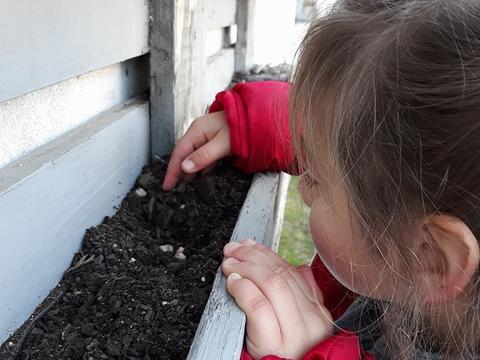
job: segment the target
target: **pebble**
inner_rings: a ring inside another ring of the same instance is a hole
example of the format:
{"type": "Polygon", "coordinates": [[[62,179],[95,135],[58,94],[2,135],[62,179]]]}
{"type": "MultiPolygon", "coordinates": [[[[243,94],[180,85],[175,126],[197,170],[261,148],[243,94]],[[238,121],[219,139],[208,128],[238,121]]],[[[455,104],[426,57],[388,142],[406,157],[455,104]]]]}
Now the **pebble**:
{"type": "Polygon", "coordinates": [[[127,348],[129,347],[133,340],[130,336],[126,335],[124,336],[123,336],[122,340],[122,344],[127,348]]]}
{"type": "Polygon", "coordinates": [[[202,282],[205,282],[206,280],[206,278],[202,276],[201,279],[202,282]]]}
{"type": "Polygon", "coordinates": [[[136,259],[132,257],[131,259],[130,257],[129,263],[133,263],[136,262],[136,259]]]}
{"type": "Polygon", "coordinates": [[[93,340],[88,344],[86,348],[90,351],[95,348],[98,347],[99,343],[100,342],[96,339],[93,340]]]}
{"type": "Polygon", "coordinates": [[[160,248],[163,252],[173,252],[173,248],[174,249],[172,245],[167,244],[165,245],[161,245],[160,248]]]}
{"type": "Polygon", "coordinates": [[[169,303],[166,301],[162,301],[161,305],[162,303],[162,307],[163,306],[167,305],[169,303]]]}
{"type": "Polygon", "coordinates": [[[184,249],[183,247],[179,247],[176,252],[175,255],[176,258],[180,260],[184,260],[186,259],[186,255],[184,253],[184,249]]]}
{"type": "Polygon", "coordinates": [[[85,335],[89,336],[93,333],[94,329],[94,324],[92,323],[87,323],[81,326],[81,332],[85,335]]]}
{"type": "Polygon", "coordinates": [[[146,313],[146,314],[144,318],[147,321],[149,321],[154,315],[155,314],[154,311],[150,310],[146,313]]]}
{"type": "Polygon", "coordinates": [[[122,301],[121,300],[117,300],[114,304],[112,308],[112,310],[114,313],[118,312],[122,304],[122,301]]]}
{"type": "Polygon", "coordinates": [[[182,182],[177,186],[176,191],[179,193],[184,193],[187,187],[187,184],[184,182],[182,182]]]}
{"type": "Polygon", "coordinates": [[[143,188],[140,188],[136,189],[135,193],[138,197],[143,198],[147,195],[147,193],[143,188]]]}
{"type": "Polygon", "coordinates": [[[148,187],[150,184],[156,181],[156,178],[150,173],[145,173],[139,178],[138,183],[139,185],[144,188],[148,187]]]}
{"type": "Polygon", "coordinates": [[[106,345],[107,351],[109,355],[118,357],[119,356],[121,355],[121,345],[116,341],[108,339],[106,345]]]}

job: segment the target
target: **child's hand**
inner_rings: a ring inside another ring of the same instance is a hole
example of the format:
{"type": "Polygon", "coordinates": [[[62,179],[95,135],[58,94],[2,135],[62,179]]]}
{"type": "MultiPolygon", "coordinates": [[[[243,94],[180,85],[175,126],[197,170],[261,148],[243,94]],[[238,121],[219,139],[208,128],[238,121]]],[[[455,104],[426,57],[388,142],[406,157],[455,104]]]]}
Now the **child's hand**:
{"type": "Polygon", "coordinates": [[[240,244],[229,244],[225,246],[224,251],[225,259],[222,264],[222,269],[227,278],[227,288],[247,317],[246,339],[247,351],[257,360],[269,354],[291,359],[299,359],[313,346],[332,335],[333,331],[333,321],[331,315],[323,305],[323,297],[314,279],[310,267],[304,266],[295,267],[287,263],[274,252],[263,245],[257,244],[252,240],[242,240],[240,244]]]}
{"type": "Polygon", "coordinates": [[[182,138],[178,142],[172,154],[167,170],[163,185],[163,190],[168,191],[172,189],[183,179],[189,180],[196,173],[212,164],[216,161],[231,154],[230,133],[224,110],[203,116],[194,120],[190,127],[182,138]]]}

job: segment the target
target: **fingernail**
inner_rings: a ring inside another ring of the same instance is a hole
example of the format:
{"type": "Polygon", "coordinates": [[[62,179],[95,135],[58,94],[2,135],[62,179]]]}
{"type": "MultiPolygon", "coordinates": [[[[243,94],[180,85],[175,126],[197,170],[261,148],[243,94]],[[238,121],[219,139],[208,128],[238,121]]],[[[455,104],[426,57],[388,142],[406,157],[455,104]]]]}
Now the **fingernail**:
{"type": "Polygon", "coordinates": [[[229,280],[234,281],[238,280],[242,278],[238,273],[231,273],[228,277],[229,280]]]}
{"type": "Polygon", "coordinates": [[[182,162],[182,166],[183,168],[186,172],[190,172],[194,170],[195,168],[195,164],[190,160],[186,160],[182,162]]]}
{"type": "Polygon", "coordinates": [[[245,245],[254,245],[257,243],[252,239],[245,239],[240,242],[243,243],[245,245]]]}
{"type": "Polygon", "coordinates": [[[239,263],[241,261],[236,260],[238,259],[232,258],[228,258],[224,260],[224,264],[231,265],[239,263]]]}
{"type": "Polygon", "coordinates": [[[228,243],[224,248],[226,252],[231,252],[243,245],[236,243],[228,243]]]}

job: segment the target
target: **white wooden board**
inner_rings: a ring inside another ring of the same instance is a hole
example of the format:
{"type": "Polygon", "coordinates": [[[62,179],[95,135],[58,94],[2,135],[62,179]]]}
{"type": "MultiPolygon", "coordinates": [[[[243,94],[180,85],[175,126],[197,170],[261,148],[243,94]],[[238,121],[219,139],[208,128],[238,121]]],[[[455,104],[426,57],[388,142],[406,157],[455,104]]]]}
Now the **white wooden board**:
{"type": "Polygon", "coordinates": [[[205,103],[210,105],[215,98],[215,95],[222,90],[228,87],[231,83],[235,68],[235,51],[232,47],[228,49],[224,49],[209,57],[207,61],[206,78],[205,90],[204,95],[205,103]]]}
{"type": "Polygon", "coordinates": [[[144,0],[23,0],[7,1],[0,1],[0,91],[0,102],[89,71],[132,58],[148,52],[148,30],[149,16],[148,1],[144,0]]]}
{"type": "MultiPolygon", "coordinates": [[[[233,299],[227,292],[225,278],[220,268],[217,272],[209,299],[199,325],[187,359],[192,360],[239,360],[244,340],[245,316],[233,299]]],[[[232,235],[231,242],[237,242],[246,238],[251,238],[270,247],[272,240],[269,236],[273,233],[269,228],[274,222],[275,206],[280,174],[274,173],[268,174],[257,174],[254,178],[252,185],[242,208],[236,225],[232,235]]]]}
{"type": "Polygon", "coordinates": [[[0,154],[0,168],[25,155],[36,148],[49,142],[93,118],[99,114],[123,103],[132,97],[145,93],[149,87],[148,55],[144,55],[124,62],[111,65],[46,87],[31,93],[0,103],[0,143],[2,147],[0,154]]]}
{"type": "Polygon", "coordinates": [[[204,5],[205,19],[207,26],[207,30],[212,30],[216,29],[230,26],[236,23],[236,16],[237,0],[207,0],[203,1],[204,5]]]}
{"type": "Polygon", "coordinates": [[[85,230],[101,222],[105,215],[113,215],[116,207],[133,185],[143,166],[149,160],[149,112],[148,101],[136,100],[83,125],[64,136],[42,147],[0,171],[0,289],[0,342],[2,342],[23,323],[60,279],[62,274],[68,267],[75,252],[79,249],[85,230]]]}

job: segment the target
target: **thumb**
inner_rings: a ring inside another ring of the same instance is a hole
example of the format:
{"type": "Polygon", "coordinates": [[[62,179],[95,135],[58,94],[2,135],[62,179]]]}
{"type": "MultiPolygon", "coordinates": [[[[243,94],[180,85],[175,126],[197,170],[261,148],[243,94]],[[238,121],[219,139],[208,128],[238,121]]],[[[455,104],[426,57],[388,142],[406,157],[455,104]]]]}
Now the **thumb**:
{"type": "Polygon", "coordinates": [[[197,172],[211,165],[222,158],[230,155],[230,143],[228,137],[218,135],[209,142],[202,146],[196,150],[181,163],[182,169],[185,173],[192,173],[197,172]]]}

